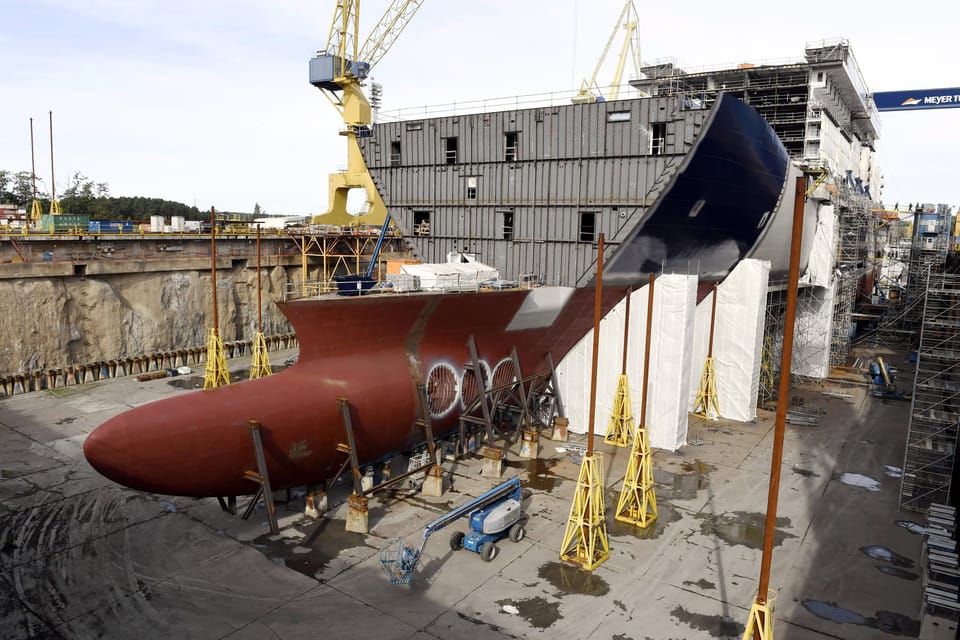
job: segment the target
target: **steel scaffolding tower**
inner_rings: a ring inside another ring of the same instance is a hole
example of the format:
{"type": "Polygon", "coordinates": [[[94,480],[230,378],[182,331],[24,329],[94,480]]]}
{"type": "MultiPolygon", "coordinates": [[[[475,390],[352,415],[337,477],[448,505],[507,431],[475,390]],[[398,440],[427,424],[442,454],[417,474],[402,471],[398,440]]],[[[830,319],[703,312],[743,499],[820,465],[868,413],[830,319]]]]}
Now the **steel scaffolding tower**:
{"type": "Polygon", "coordinates": [[[900,497],[900,508],[923,511],[933,502],[947,504],[949,500],[960,418],[960,275],[929,272],[924,304],[910,422],[907,441],[900,497]]]}

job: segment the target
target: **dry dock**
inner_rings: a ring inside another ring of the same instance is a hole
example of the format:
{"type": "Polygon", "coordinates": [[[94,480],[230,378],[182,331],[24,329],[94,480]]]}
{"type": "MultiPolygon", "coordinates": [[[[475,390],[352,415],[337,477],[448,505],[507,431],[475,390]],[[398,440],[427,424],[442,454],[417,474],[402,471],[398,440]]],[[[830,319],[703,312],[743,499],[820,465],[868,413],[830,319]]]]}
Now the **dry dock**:
{"type": "MultiPolygon", "coordinates": [[[[392,586],[378,566],[378,552],[395,536],[415,545],[425,524],[446,510],[484,492],[497,482],[480,476],[479,459],[445,462],[452,486],[441,498],[426,498],[404,488],[371,500],[370,535],[344,533],[346,486],[331,489],[329,513],[317,521],[302,516],[302,496],[280,507],[282,535],[270,537],[261,508],[247,521],[221,511],[216,501],[154,496],[131,491],[103,479],[87,465],[80,450],[84,438],[97,424],[129,407],[183,392],[201,379],[196,375],[139,383],[132,377],[0,399],[0,638],[185,638],[246,640],[316,638],[432,639],[436,638],[597,638],[621,640],[739,638],[756,590],[773,428],[772,411],[748,424],[692,420],[691,443],[679,453],[655,452],[660,520],[652,533],[613,523],[612,514],[628,453],[597,444],[605,452],[610,559],[591,574],[559,562],[558,553],[579,466],[565,445],[541,439],[541,461],[520,461],[512,451],[504,476],[519,475],[524,483],[529,535],[519,543],[500,542],[501,554],[488,564],[469,551],[451,552],[445,530],[430,538],[412,586],[392,586]]],[[[806,410],[822,410],[818,425],[787,425],[778,527],[771,583],[776,589],[776,638],[878,638],[917,635],[920,588],[917,565],[922,538],[904,525],[920,517],[896,509],[909,404],[867,398],[865,387],[828,384],[794,391],[806,410]]],[[[270,355],[278,363],[295,352],[270,355]]]]}

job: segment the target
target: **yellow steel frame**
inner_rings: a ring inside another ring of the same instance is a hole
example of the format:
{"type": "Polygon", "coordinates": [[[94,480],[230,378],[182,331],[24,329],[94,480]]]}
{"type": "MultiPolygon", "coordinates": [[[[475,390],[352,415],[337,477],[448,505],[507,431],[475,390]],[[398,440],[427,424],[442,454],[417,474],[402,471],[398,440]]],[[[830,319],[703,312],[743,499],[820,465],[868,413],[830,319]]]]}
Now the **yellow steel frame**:
{"type": "Polygon", "coordinates": [[[693,413],[698,416],[709,419],[711,408],[715,413],[717,417],[721,416],[717,398],[716,377],[713,357],[707,357],[705,363],[700,382],[700,386],[697,395],[693,413]]]}
{"type": "Polygon", "coordinates": [[[626,0],[624,6],[594,71],[590,79],[583,81],[577,94],[573,99],[573,103],[591,103],[597,101],[597,96],[593,94],[593,89],[596,85],[599,74],[618,32],[622,28],[625,32],[624,39],[607,99],[612,100],[618,99],[621,81],[628,54],[632,52],[631,58],[633,62],[634,72],[639,74],[641,68],[639,36],[638,27],[639,23],[638,14],[632,0],[626,0]]]}
{"type": "Polygon", "coordinates": [[[255,334],[253,341],[252,365],[250,370],[249,379],[265,377],[271,375],[272,371],[270,364],[265,338],[263,333],[258,331],[255,334]]]}
{"type": "MultiPolygon", "coordinates": [[[[377,234],[362,235],[335,232],[327,234],[318,235],[290,236],[301,253],[302,280],[304,288],[308,279],[308,258],[321,258],[322,270],[319,278],[324,291],[333,289],[332,280],[334,276],[361,272],[364,267],[364,259],[369,260],[376,245],[377,234]]],[[[401,237],[395,227],[388,235],[380,254],[396,249],[396,245],[401,237]]],[[[377,270],[377,281],[382,280],[382,273],[377,270]]],[[[300,293],[305,296],[305,290],[300,293]]]]}
{"type": "Polygon", "coordinates": [[[649,443],[649,435],[646,427],[638,427],[634,436],[634,441],[624,478],[615,516],[616,520],[641,527],[647,527],[656,521],[658,514],[653,473],[652,454],[649,443]]]}
{"type": "Polygon", "coordinates": [[[624,447],[630,444],[634,429],[634,422],[628,376],[624,374],[619,376],[618,385],[614,401],[613,408],[608,424],[604,442],[613,446],[624,447]]]}
{"type": "Polygon", "coordinates": [[[340,89],[339,93],[326,89],[321,90],[341,116],[346,126],[340,133],[347,138],[347,167],[345,171],[328,175],[329,211],[313,218],[312,223],[345,225],[358,224],[384,224],[387,211],[363,159],[356,133],[358,128],[370,126],[372,120],[371,107],[362,90],[362,79],[354,75],[348,62],[371,56],[361,61],[369,63],[371,69],[385,54],[420,6],[424,0],[393,0],[361,49],[358,45],[359,31],[359,0],[338,0],[328,36],[327,50],[338,57],[338,76],[333,80],[340,89]],[[355,216],[348,213],[346,208],[348,191],[355,188],[364,189],[367,199],[363,216],[355,216]]]}
{"type": "Polygon", "coordinates": [[[50,215],[59,215],[62,213],[60,203],[58,199],[52,199],[50,205],[50,215]]]}
{"type": "Polygon", "coordinates": [[[561,548],[560,559],[575,563],[590,572],[608,559],[610,554],[605,521],[603,470],[602,453],[584,456],[561,548]]]}
{"type": "Polygon", "coordinates": [[[761,603],[758,598],[752,605],[747,624],[741,640],[773,640],[774,636],[773,629],[773,607],[775,596],[761,603]],[[756,635],[753,633],[756,629],[756,635]]]}
{"type": "Polygon", "coordinates": [[[225,354],[224,346],[219,334],[218,329],[214,327],[208,330],[208,336],[206,362],[204,380],[204,389],[210,389],[230,384],[229,372],[227,368],[225,354]]]}
{"type": "Polygon", "coordinates": [[[30,220],[38,225],[42,217],[42,206],[39,200],[34,199],[32,203],[30,220]]]}

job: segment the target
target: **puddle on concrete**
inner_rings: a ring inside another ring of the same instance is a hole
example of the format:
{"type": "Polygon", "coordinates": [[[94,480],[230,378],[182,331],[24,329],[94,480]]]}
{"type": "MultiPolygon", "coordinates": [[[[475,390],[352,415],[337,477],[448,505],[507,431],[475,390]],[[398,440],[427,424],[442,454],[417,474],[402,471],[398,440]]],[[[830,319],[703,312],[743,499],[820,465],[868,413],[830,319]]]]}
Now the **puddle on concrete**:
{"type": "MultiPolygon", "coordinates": [[[[762,549],[765,523],[765,513],[733,512],[722,515],[715,515],[699,513],[694,516],[701,519],[701,533],[708,536],[715,536],[731,545],[742,545],[749,548],[762,549]]],[[[780,546],[785,539],[796,537],[782,529],[790,526],[791,522],[788,517],[777,517],[774,535],[774,546],[780,546]]]]}
{"type": "Polygon", "coordinates": [[[870,545],[859,548],[861,552],[874,559],[884,561],[899,567],[911,568],[915,565],[913,561],[892,551],[885,547],[877,545],[870,545]]]}
{"type": "Polygon", "coordinates": [[[531,460],[513,460],[505,462],[505,466],[516,469],[526,473],[526,478],[522,480],[524,487],[537,491],[551,492],[563,479],[552,472],[553,467],[557,466],[558,460],[551,460],[533,459],[531,460]]]}
{"type": "Polygon", "coordinates": [[[887,611],[877,611],[875,617],[866,617],[854,611],[840,607],[836,603],[826,602],[810,599],[803,599],[800,604],[817,617],[841,624],[855,624],[882,631],[892,635],[912,637],[918,637],[920,629],[920,623],[904,615],[887,611]]]}
{"type": "Polygon", "coordinates": [[[898,467],[889,465],[883,465],[882,467],[884,475],[894,478],[901,478],[903,474],[902,469],[898,467]]]}
{"type": "Polygon", "coordinates": [[[807,477],[819,477],[821,475],[811,470],[800,468],[795,465],[792,469],[793,474],[802,476],[807,477]]]}
{"type": "Polygon", "coordinates": [[[849,486],[858,487],[875,492],[881,490],[881,483],[878,481],[865,475],[853,473],[844,473],[839,477],[840,482],[849,486]]]}
{"type": "Polygon", "coordinates": [[[557,595],[574,594],[597,596],[606,596],[610,590],[608,583],[601,577],[579,567],[559,562],[549,562],[539,567],[538,572],[539,577],[548,581],[560,593],[557,595]]]}
{"type": "MultiPolygon", "coordinates": [[[[467,615],[461,612],[457,612],[458,617],[466,621],[479,626],[485,626],[498,633],[503,633],[503,629],[495,624],[485,622],[482,620],[467,615]]],[[[481,615],[481,613],[477,611],[477,615],[481,615]]]]}
{"type": "Polygon", "coordinates": [[[551,603],[540,596],[518,600],[507,599],[495,601],[501,608],[501,612],[507,615],[519,615],[535,628],[544,629],[549,627],[563,617],[559,612],[560,602],[551,603]],[[503,610],[504,607],[513,607],[519,612],[515,614],[503,610]]]}
{"type": "Polygon", "coordinates": [[[365,545],[365,535],[345,531],[345,521],[322,518],[314,526],[305,531],[296,526],[292,528],[304,535],[291,538],[284,537],[273,541],[270,534],[265,534],[252,540],[252,545],[261,551],[274,562],[285,566],[313,579],[318,579],[317,574],[334,558],[346,549],[365,545]]]}
{"type": "Polygon", "coordinates": [[[78,418],[74,416],[70,417],[66,417],[59,420],[57,420],[55,424],[60,425],[73,423],[78,418]]]}
{"type": "Polygon", "coordinates": [[[896,567],[881,565],[876,565],[876,568],[882,573],[903,579],[910,580],[916,580],[919,578],[918,574],[896,567]]]}
{"type": "MultiPolygon", "coordinates": [[[[618,537],[629,536],[644,540],[659,538],[665,530],[668,525],[681,519],[680,514],[667,503],[658,501],[657,519],[653,524],[643,528],[616,520],[608,520],[607,530],[609,535],[618,537]]],[[[615,510],[619,498],[619,494],[605,498],[615,510]]]]}
{"type": "Polygon", "coordinates": [[[696,586],[704,590],[711,589],[715,589],[715,583],[709,581],[702,578],[697,581],[684,581],[683,584],[689,586],[696,586]]]}
{"type": "Polygon", "coordinates": [[[183,376],[176,376],[167,380],[167,384],[173,388],[190,390],[203,388],[204,381],[203,377],[197,376],[191,376],[187,377],[183,376]]]}
{"type": "Polygon", "coordinates": [[[684,473],[675,473],[658,468],[654,469],[654,479],[657,486],[658,496],[667,499],[683,500],[696,498],[698,490],[704,489],[709,485],[708,474],[717,469],[715,466],[697,460],[693,462],[685,462],[680,466],[684,473]]]}
{"type": "Polygon", "coordinates": [[[734,637],[741,637],[745,629],[744,625],[734,620],[718,615],[711,615],[691,613],[679,605],[670,612],[671,616],[686,624],[692,628],[704,631],[717,638],[734,637]]]}
{"type": "Polygon", "coordinates": [[[925,527],[917,523],[903,520],[899,520],[894,523],[898,526],[903,528],[914,534],[922,534],[926,532],[925,527]]]}

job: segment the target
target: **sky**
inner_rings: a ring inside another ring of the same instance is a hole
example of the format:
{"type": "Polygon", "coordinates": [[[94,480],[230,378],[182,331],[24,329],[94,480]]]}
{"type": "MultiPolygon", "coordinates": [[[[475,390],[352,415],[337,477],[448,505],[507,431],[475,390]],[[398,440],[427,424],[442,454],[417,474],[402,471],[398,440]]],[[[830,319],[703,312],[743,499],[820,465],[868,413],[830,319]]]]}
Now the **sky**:
{"type": "MultiPolygon", "coordinates": [[[[327,210],[327,174],[345,167],[346,151],[339,114],[307,80],[307,61],[325,44],[336,2],[329,0],[0,0],[0,169],[15,171],[30,169],[29,117],[34,118],[38,176],[50,191],[48,112],[53,110],[57,192],[61,194],[74,172],[109,184],[111,195],[162,197],[206,209],[252,211],[256,203],[269,214],[318,214],[327,210]]],[[[623,5],[623,0],[427,0],[371,75],[384,87],[384,110],[572,90],[593,70],[623,5]]],[[[837,38],[848,38],[870,91],[960,86],[954,30],[960,22],[960,3],[875,1],[793,6],[761,0],[724,3],[707,0],[647,3],[637,0],[643,59],[675,58],[686,68],[802,59],[805,43],[837,38]]],[[[883,200],[888,204],[913,202],[960,203],[957,155],[960,144],[960,109],[882,113],[879,152],[884,174],[883,200]]],[[[364,39],[389,3],[383,0],[361,2],[361,32],[364,39]]]]}

